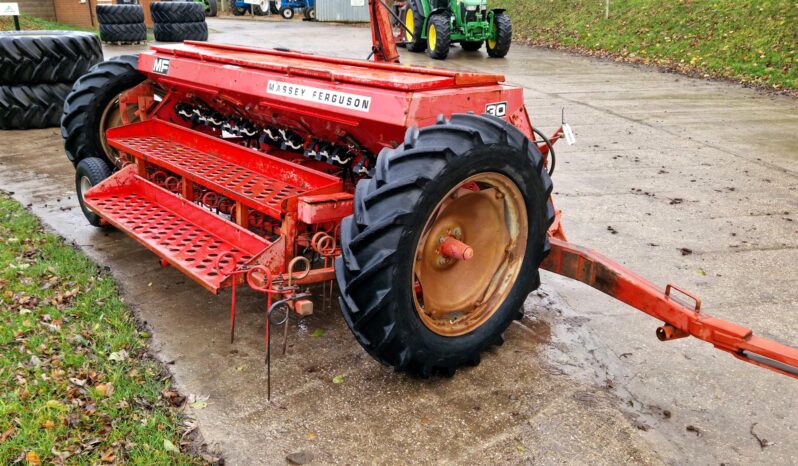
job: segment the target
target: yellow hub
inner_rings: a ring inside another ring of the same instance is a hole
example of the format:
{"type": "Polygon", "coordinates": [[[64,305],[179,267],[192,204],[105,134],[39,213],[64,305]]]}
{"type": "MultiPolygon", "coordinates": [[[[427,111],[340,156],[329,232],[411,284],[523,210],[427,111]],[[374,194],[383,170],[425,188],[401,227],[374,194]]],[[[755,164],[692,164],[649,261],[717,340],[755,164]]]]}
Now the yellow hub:
{"type": "MultiPolygon", "coordinates": [[[[487,42],[489,48],[494,49],[496,46],[496,40],[494,39],[489,39],[487,42]]],[[[496,37],[497,35],[497,29],[495,21],[491,26],[492,36],[496,37]]]]}
{"type": "Polygon", "coordinates": [[[520,190],[510,179],[500,173],[486,172],[468,178],[450,191],[437,206],[428,220],[418,241],[413,269],[415,308],[425,326],[435,333],[445,336],[458,336],[471,332],[486,322],[501,306],[518,278],[526,251],[528,228],[526,207],[520,190]],[[459,260],[445,253],[441,246],[453,238],[471,248],[470,257],[459,260]]]}
{"type": "Polygon", "coordinates": [[[437,35],[435,27],[433,24],[430,24],[428,34],[428,42],[430,50],[434,51],[436,46],[436,39],[437,35]]]}
{"type": "Polygon", "coordinates": [[[414,22],[414,17],[412,9],[408,9],[406,13],[405,24],[407,29],[405,32],[406,41],[413,41],[413,37],[415,33],[414,22]]]}

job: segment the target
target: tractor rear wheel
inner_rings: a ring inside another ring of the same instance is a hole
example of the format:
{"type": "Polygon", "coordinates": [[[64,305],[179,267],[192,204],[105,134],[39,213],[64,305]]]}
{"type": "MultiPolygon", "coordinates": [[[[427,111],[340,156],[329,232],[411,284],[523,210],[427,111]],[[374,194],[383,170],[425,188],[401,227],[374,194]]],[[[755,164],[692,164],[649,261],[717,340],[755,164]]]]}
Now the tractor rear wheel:
{"type": "Polygon", "coordinates": [[[109,177],[112,173],[111,167],[102,159],[95,157],[89,157],[80,161],[76,168],[75,180],[76,186],[76,192],[81,210],[88,221],[92,226],[99,227],[105,226],[101,218],[85,206],[84,201],[85,192],[105,179],[109,177]]]}
{"type": "Polygon", "coordinates": [[[495,58],[504,58],[509,51],[512,39],[512,26],[509,15],[503,13],[495,13],[492,25],[492,31],[495,35],[495,39],[488,39],[486,49],[489,56],[495,58]]]}
{"type": "Polygon", "coordinates": [[[434,14],[430,16],[428,23],[427,38],[428,45],[427,54],[434,59],[444,59],[448,56],[450,48],[450,20],[447,14],[434,14]]]}
{"type": "Polygon", "coordinates": [[[423,52],[427,46],[427,40],[421,37],[425,18],[417,6],[415,2],[409,2],[407,6],[404,18],[406,30],[405,31],[405,41],[407,49],[412,52],[423,52]]]}
{"type": "Polygon", "coordinates": [[[524,316],[521,307],[528,293],[540,286],[538,268],[549,248],[546,232],[555,215],[549,197],[552,187],[540,153],[518,129],[499,118],[461,114],[420,130],[409,128],[404,143],[395,149],[386,149],[378,156],[374,177],[357,183],[354,214],[343,221],[341,231],[342,255],[335,264],[342,314],[359,343],[379,362],[425,378],[433,374],[452,375],[459,366],[477,364],[483,351],[502,342],[502,334],[511,322],[524,316]]]}
{"type": "MultiPolygon", "coordinates": [[[[121,125],[124,121],[119,102],[120,94],[136,86],[145,80],[145,76],[137,70],[138,55],[123,55],[98,64],[91,68],[88,73],[77,81],[66,98],[61,123],[61,131],[67,156],[74,164],[87,157],[98,157],[105,160],[110,166],[119,165],[119,154],[107,144],[105,130],[121,125]]],[[[125,118],[131,123],[138,119],[134,112],[139,109],[134,105],[127,105],[125,118]]]]}

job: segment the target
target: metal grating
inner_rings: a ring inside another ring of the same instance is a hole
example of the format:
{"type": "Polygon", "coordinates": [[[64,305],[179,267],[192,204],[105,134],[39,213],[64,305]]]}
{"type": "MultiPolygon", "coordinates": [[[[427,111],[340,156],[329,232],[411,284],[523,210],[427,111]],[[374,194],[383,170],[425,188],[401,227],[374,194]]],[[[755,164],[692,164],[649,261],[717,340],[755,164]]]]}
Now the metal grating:
{"type": "MultiPolygon", "coordinates": [[[[227,253],[231,253],[236,266],[241,266],[268,247],[270,243],[225,220],[182,199],[134,175],[134,166],[121,171],[88,192],[85,197],[86,203],[103,218],[132,237],[213,292],[218,292],[227,276],[220,273],[215,266],[217,258],[227,253]]],[[[222,269],[231,270],[230,259],[225,258],[219,262],[222,269]]]]}
{"type": "Polygon", "coordinates": [[[142,154],[147,161],[174,171],[212,189],[218,190],[224,194],[241,200],[257,210],[265,210],[271,213],[279,212],[281,203],[285,198],[303,194],[305,190],[297,188],[253,170],[187,146],[155,136],[116,138],[115,143],[122,146],[135,153],[142,154]]]}

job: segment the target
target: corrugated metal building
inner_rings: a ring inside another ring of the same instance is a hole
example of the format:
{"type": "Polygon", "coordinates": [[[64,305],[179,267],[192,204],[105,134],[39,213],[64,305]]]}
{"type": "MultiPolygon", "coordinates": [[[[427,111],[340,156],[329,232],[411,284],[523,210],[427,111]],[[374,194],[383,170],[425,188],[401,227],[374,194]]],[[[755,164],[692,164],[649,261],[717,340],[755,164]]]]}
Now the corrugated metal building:
{"type": "Polygon", "coordinates": [[[339,22],[369,22],[369,15],[366,0],[316,0],[316,16],[318,21],[339,22]]]}

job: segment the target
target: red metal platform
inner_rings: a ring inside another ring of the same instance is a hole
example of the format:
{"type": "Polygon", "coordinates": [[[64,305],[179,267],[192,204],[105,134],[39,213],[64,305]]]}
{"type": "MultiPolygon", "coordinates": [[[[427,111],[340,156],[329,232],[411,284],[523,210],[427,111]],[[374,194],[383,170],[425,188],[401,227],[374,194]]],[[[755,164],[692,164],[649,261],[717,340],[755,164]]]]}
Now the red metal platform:
{"type": "MultiPolygon", "coordinates": [[[[216,270],[216,259],[227,253],[233,254],[236,268],[249,261],[271,245],[268,241],[136,175],[136,167],[131,164],[88,191],[84,198],[86,205],[115,227],[125,232],[166,261],[214,293],[230,284],[224,281],[228,277],[216,270]]],[[[226,270],[232,269],[227,259],[222,259],[219,264],[226,270]]]]}
{"type": "Polygon", "coordinates": [[[224,195],[249,207],[279,219],[285,209],[281,206],[287,199],[303,195],[341,192],[341,180],[336,177],[223,140],[160,120],[154,119],[130,125],[115,128],[107,131],[107,140],[114,148],[171,171],[184,178],[224,195]]]}

